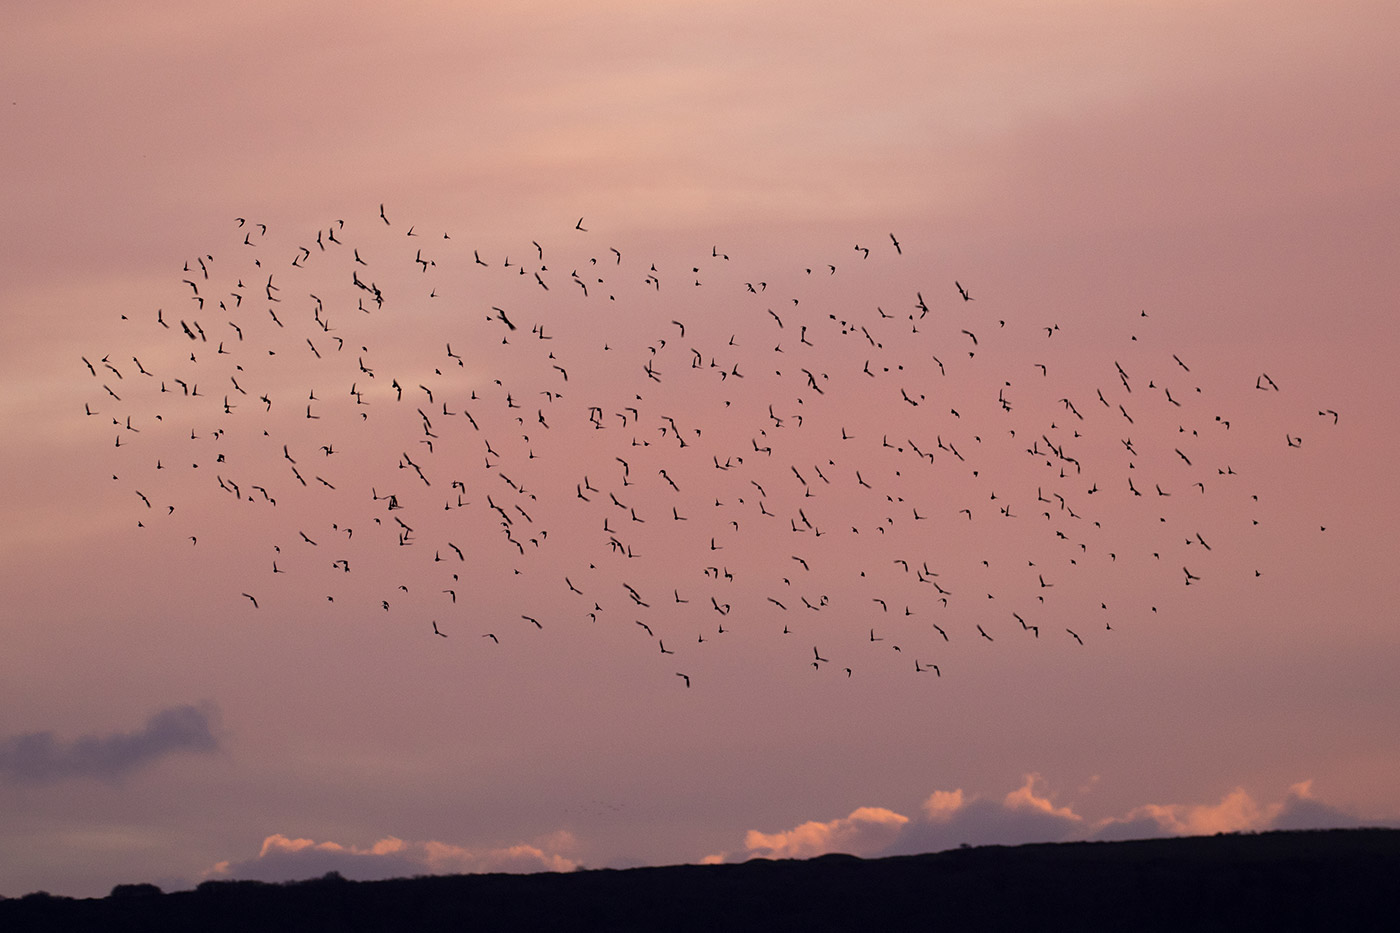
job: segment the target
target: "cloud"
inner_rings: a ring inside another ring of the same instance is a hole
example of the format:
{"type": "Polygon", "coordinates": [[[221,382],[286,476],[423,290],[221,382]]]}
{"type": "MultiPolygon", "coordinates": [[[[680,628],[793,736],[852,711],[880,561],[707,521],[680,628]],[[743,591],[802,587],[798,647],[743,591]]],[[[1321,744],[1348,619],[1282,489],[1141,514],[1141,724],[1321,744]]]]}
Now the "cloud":
{"type": "Polygon", "coordinates": [[[373,880],[431,874],[569,872],[577,868],[579,863],[564,853],[576,849],[575,839],[569,833],[558,833],[534,844],[524,843],[500,848],[472,849],[438,841],[407,841],[390,835],[366,847],[285,836],[279,833],[265,837],[257,857],[245,861],[221,861],[205,874],[205,879],[252,880],[275,882],[319,877],[333,870],[349,880],[373,880]]]}
{"type": "Polygon", "coordinates": [[[922,808],[927,818],[933,822],[943,823],[952,819],[965,805],[964,795],[960,788],[950,792],[946,791],[936,791],[923,803],[922,808]]]}
{"type": "Polygon", "coordinates": [[[142,728],[131,732],[86,736],[67,742],[57,740],[52,732],[25,733],[0,739],[0,779],[12,783],[49,784],[72,778],[94,778],[113,781],[164,756],[178,752],[212,752],[219,746],[211,725],[216,713],[212,704],[172,706],[153,714],[142,728]]]}
{"type": "Polygon", "coordinates": [[[751,829],[745,836],[745,846],[751,856],[778,858],[807,858],[835,852],[864,856],[877,854],[890,846],[910,819],[893,811],[878,807],[862,807],[855,810],[847,817],[824,822],[809,821],[789,830],[770,834],[751,829]]]}

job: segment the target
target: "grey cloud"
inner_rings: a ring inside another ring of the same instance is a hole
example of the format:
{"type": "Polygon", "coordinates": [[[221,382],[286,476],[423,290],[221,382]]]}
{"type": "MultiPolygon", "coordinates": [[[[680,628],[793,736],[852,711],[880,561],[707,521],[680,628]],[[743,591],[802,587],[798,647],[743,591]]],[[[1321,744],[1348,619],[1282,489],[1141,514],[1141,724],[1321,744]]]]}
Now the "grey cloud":
{"type": "Polygon", "coordinates": [[[1098,841],[1118,841],[1163,838],[1174,834],[1162,827],[1160,821],[1149,816],[1137,816],[1126,819],[1110,821],[1099,828],[1090,837],[1098,841]]]}
{"type": "Polygon", "coordinates": [[[93,778],[112,781],[170,754],[181,752],[210,752],[218,748],[218,741],[211,728],[215,711],[211,704],[171,706],[152,715],[141,728],[130,732],[85,736],[69,741],[62,741],[49,731],[27,733],[0,738],[0,779],[9,783],[48,784],[74,778],[93,778]]]}
{"type": "Polygon", "coordinates": [[[225,865],[215,877],[233,880],[251,880],[271,882],[316,878],[334,870],[348,880],[361,881],[410,877],[429,873],[422,861],[405,853],[373,854],[339,849],[308,848],[299,850],[274,850],[255,858],[225,865]]]}
{"type": "Polygon", "coordinates": [[[1288,796],[1270,828],[1280,830],[1293,830],[1372,827],[1394,825],[1393,822],[1382,820],[1367,820],[1324,803],[1306,794],[1294,792],[1288,796]]]}

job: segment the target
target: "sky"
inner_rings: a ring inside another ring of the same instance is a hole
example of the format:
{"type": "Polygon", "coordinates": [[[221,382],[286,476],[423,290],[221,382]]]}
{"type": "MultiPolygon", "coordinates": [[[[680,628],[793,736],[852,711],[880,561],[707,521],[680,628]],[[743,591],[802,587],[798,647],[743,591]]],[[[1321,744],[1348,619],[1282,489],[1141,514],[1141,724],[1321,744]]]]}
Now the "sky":
{"type": "Polygon", "coordinates": [[[561,870],[851,853],[871,857],[975,845],[1400,823],[1392,572],[1400,398],[1394,379],[1400,76],[1388,39],[1400,25],[1393,3],[740,3],[101,4],[77,1],[5,8],[0,187],[0,473],[6,485],[0,557],[0,892],[101,896],[119,882],[185,888],[209,879],[561,870]]]}

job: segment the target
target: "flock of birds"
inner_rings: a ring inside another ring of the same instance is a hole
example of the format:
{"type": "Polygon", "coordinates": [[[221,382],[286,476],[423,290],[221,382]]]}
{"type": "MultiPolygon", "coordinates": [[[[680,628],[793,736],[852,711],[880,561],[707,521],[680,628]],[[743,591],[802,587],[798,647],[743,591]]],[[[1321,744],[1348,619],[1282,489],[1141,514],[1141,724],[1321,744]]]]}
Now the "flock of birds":
{"type": "MultiPolygon", "coordinates": [[[[581,218],[551,249],[534,240],[503,251],[400,223],[381,207],[357,224],[337,219],[288,241],[258,222],[237,217],[227,244],[185,261],[170,301],[130,325],[131,347],[82,357],[93,395],[83,409],[116,454],[111,480],[143,531],[187,539],[189,548],[243,548],[227,597],[257,612],[294,615],[308,609],[385,618],[429,638],[466,640],[483,652],[563,626],[609,628],[690,688],[697,652],[723,652],[727,643],[768,639],[794,663],[850,678],[872,667],[941,678],[955,650],[1014,638],[1079,647],[1157,616],[1154,595],[1172,587],[1206,588],[1222,574],[1265,574],[1250,562],[1268,503],[1242,465],[1260,443],[1281,457],[1301,449],[1305,432],[1268,373],[1230,374],[1219,392],[1180,347],[1158,346],[1148,311],[1121,312],[1079,340],[1056,322],[1021,320],[957,278],[925,270],[894,234],[812,262],[744,273],[718,243],[686,257],[636,258],[597,240],[581,218]]],[[[1340,415],[1325,407],[1311,423],[1334,427],[1340,415]]]]}

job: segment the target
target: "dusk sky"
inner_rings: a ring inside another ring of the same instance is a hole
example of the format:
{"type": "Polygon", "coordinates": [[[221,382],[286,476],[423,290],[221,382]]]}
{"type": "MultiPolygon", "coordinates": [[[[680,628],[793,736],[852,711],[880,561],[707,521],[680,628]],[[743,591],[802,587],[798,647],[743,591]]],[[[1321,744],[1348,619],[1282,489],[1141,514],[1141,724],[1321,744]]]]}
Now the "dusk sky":
{"type": "Polygon", "coordinates": [[[990,844],[1400,823],[1400,635],[1394,610],[1400,265],[1399,9],[1387,2],[745,3],[71,3],[7,6],[0,74],[0,414],[5,533],[0,545],[0,894],[102,895],[123,881],[186,888],[204,880],[577,869],[849,853],[869,857],[990,844]]]}

